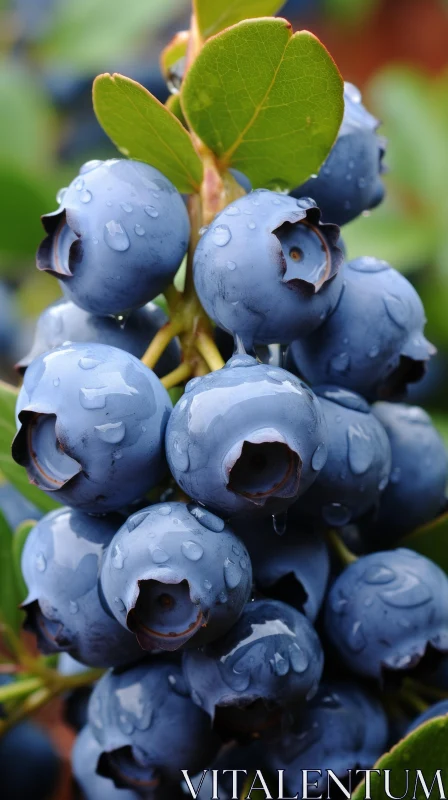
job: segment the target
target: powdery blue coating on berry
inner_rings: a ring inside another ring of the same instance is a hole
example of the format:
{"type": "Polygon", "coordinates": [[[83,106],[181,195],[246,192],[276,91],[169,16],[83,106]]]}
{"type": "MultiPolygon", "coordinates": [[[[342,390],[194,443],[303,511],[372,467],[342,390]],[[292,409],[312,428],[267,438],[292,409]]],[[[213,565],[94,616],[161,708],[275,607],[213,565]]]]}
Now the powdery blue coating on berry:
{"type": "Polygon", "coordinates": [[[401,548],[396,550],[375,553],[361,557],[345,569],[334,582],[326,601],[325,626],[327,635],[344,664],[357,674],[382,680],[384,669],[402,671],[415,667],[422,659],[428,647],[443,652],[448,651],[448,579],[444,572],[432,561],[408,549],[401,548]]]}
{"type": "Polygon", "coordinates": [[[298,503],[298,508],[312,516],[320,519],[330,526],[340,527],[358,518],[378,505],[382,493],[387,485],[391,468],[391,457],[389,441],[383,426],[371,412],[368,404],[359,395],[337,387],[326,386],[315,389],[324,415],[328,430],[327,443],[328,457],[314,484],[298,503]]]}
{"type": "Polygon", "coordinates": [[[131,516],[114,537],[102,565],[101,582],[103,596],[111,611],[120,623],[134,632],[142,647],[149,650],[154,649],[175,650],[183,646],[197,646],[223,635],[236,622],[249,598],[252,586],[252,572],[250,558],[244,545],[222,520],[201,507],[174,502],[153,505],[131,516]]]}
{"type": "Polygon", "coordinates": [[[420,726],[435,718],[448,715],[448,699],[444,699],[430,706],[413,720],[411,724],[406,731],[406,735],[410,733],[420,726]]]}
{"type": "Polygon", "coordinates": [[[126,670],[108,671],[95,686],[89,705],[89,723],[101,749],[98,770],[101,775],[112,778],[116,786],[132,786],[131,780],[141,780],[141,789],[154,788],[164,781],[178,781],[181,776],[180,770],[189,765],[190,774],[195,774],[215,758],[219,745],[217,737],[213,734],[208,716],[191,701],[180,666],[175,662],[159,656],[126,670]]]}
{"type": "Polygon", "coordinates": [[[390,482],[382,496],[377,517],[368,538],[373,543],[386,543],[391,544],[405,534],[430,521],[440,513],[444,505],[448,471],[447,453],[443,440],[433,425],[427,413],[419,407],[382,402],[373,405],[373,412],[384,427],[389,438],[392,455],[392,465],[390,482]]]}
{"type": "Polygon", "coordinates": [[[321,210],[324,221],[342,225],[352,220],[364,211],[376,207],[384,198],[384,188],[381,178],[384,168],[382,161],[385,153],[387,143],[384,137],[378,136],[377,131],[380,124],[363,106],[360,92],[351,84],[346,82],[344,94],[344,115],[337,139],[330,153],[316,177],[310,179],[291,193],[293,197],[311,196],[321,210]]]}
{"type": "MultiPolygon", "coordinates": [[[[31,362],[40,355],[68,342],[96,342],[117,347],[130,353],[138,358],[142,357],[151,341],[160,328],[168,322],[168,318],[162,309],[154,303],[149,303],[133,312],[122,322],[113,317],[96,316],[85,311],[65,298],[54,303],[42,312],[37,322],[34,339],[31,349],[16,365],[16,369],[23,374],[31,362]]],[[[159,376],[163,376],[177,367],[180,362],[180,348],[177,340],[172,340],[153,370],[159,376]]]]}
{"type": "Polygon", "coordinates": [[[323,465],[324,459],[313,469],[312,461],[317,449],[325,446],[326,428],[319,402],[308,386],[283,369],[258,363],[255,359],[245,355],[232,357],[223,369],[193,380],[186,386],[186,393],[175,406],[167,428],[166,451],[170,469],[177,482],[187,495],[225,517],[265,516],[283,511],[312,484],[323,465]]]}
{"type": "Polygon", "coordinates": [[[255,585],[263,594],[283,600],[304,614],[313,622],[316,618],[323,601],[329,576],[330,566],[328,547],[325,538],[317,531],[310,531],[298,522],[288,519],[285,531],[280,537],[274,532],[273,521],[270,517],[254,521],[244,520],[234,525],[235,530],[247,546],[252,563],[255,585]]]}
{"type": "Polygon", "coordinates": [[[54,350],[35,359],[26,371],[16,407],[20,425],[12,449],[15,460],[27,469],[29,479],[60,502],[90,513],[102,513],[115,510],[139,499],[161,480],[166,470],[163,442],[167,421],[172,407],[168,394],[154,373],[128,352],[107,345],[74,343],[54,350]]]}
{"type": "Polygon", "coordinates": [[[40,649],[45,653],[69,652],[76,660],[93,667],[117,666],[132,662],[143,655],[134,638],[103,610],[98,593],[98,572],[103,555],[117,528],[117,518],[95,518],[75,510],[64,508],[49,513],[38,522],[28,535],[22,555],[22,572],[29,593],[23,605],[27,615],[26,627],[36,634],[40,649]]]}
{"type": "Polygon", "coordinates": [[[148,164],[130,160],[110,159],[79,175],[69,186],[57,211],[43,216],[42,221],[48,236],[41,244],[37,256],[37,268],[50,272],[62,281],[66,295],[78,305],[91,313],[100,315],[121,314],[143,305],[157,296],[170,284],[187,250],[190,228],[187,211],[180,195],[171,182],[156,169],[148,164]]]}
{"type": "Polygon", "coordinates": [[[357,392],[370,401],[377,399],[392,399],[403,394],[407,383],[419,380],[424,373],[425,364],[436,351],[424,336],[425,315],[421,300],[409,281],[384,261],[369,257],[362,257],[344,264],[342,271],[344,287],[339,304],[324,326],[307,338],[299,339],[291,345],[290,356],[297,370],[311,385],[334,384],[357,392]]]}
{"type": "Polygon", "coordinates": [[[313,201],[306,197],[299,200],[267,190],[256,190],[234,202],[218,214],[202,236],[197,246],[193,263],[195,285],[200,300],[208,315],[221,327],[233,334],[238,334],[248,349],[255,343],[286,343],[319,327],[334,308],[340,295],[342,284],[338,269],[343,257],[342,253],[336,245],[339,233],[337,226],[321,224],[319,211],[313,201]]]}
{"type": "Polygon", "coordinates": [[[297,793],[302,797],[302,770],[311,769],[322,770],[322,778],[316,773],[310,773],[310,781],[318,781],[317,795],[323,793],[326,797],[327,770],[331,770],[341,779],[347,778],[347,769],[369,769],[386,749],[388,734],[387,718],[382,707],[376,699],[362,688],[351,682],[325,681],[321,685],[317,694],[306,706],[284,712],[280,733],[275,734],[265,751],[269,770],[285,769],[285,783],[293,796],[297,793]]]}
{"type": "Polygon", "coordinates": [[[112,780],[98,775],[96,771],[98,761],[101,754],[101,748],[87,724],[77,736],[72,752],[72,769],[74,777],[86,800],[139,800],[140,795],[130,789],[117,789],[114,785],[112,780]]]}
{"type": "Polygon", "coordinates": [[[191,689],[193,700],[213,718],[218,707],[243,709],[259,700],[271,709],[310,699],[316,693],[323,669],[323,651],[318,637],[308,619],[293,608],[281,602],[269,598],[248,603],[240,619],[224,637],[200,650],[185,651],[183,663],[185,677],[191,689]]]}

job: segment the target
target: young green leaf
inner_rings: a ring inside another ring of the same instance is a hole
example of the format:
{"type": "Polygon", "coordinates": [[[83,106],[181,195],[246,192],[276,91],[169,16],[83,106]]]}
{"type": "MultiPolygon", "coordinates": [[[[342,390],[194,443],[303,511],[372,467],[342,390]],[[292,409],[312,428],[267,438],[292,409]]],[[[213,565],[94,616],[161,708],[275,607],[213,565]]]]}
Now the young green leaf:
{"type": "Polygon", "coordinates": [[[162,51],[160,58],[160,64],[163,75],[168,84],[173,80],[173,69],[176,74],[176,68],[185,66],[185,60],[187,53],[189,38],[189,31],[179,31],[162,51]]]}
{"type": "Polygon", "coordinates": [[[104,130],[124,155],[150,164],[160,170],[182,192],[197,191],[202,180],[202,164],[194,148],[190,135],[175,116],[140,84],[126,77],[116,74],[103,74],[96,78],[93,85],[93,102],[96,115],[104,130]]]}
{"type": "MultiPolygon", "coordinates": [[[[379,759],[374,768],[380,770],[380,775],[375,773],[371,775],[371,790],[368,796],[373,800],[382,800],[388,797],[411,797],[415,800],[426,800],[429,796],[422,783],[423,778],[428,791],[435,780],[431,796],[438,797],[444,797],[447,792],[440,794],[436,775],[438,769],[442,776],[445,772],[444,768],[446,757],[446,745],[448,734],[448,716],[436,718],[417,728],[388,752],[379,759]],[[385,786],[385,770],[389,770],[390,786],[385,786]]],[[[366,786],[363,781],[356,789],[352,795],[352,800],[364,800],[366,796],[366,786]]]]}
{"type": "Polygon", "coordinates": [[[21,622],[22,614],[19,609],[18,606],[21,601],[20,593],[16,579],[16,575],[14,567],[12,546],[13,542],[13,533],[1,511],[0,514],[0,621],[4,623],[10,627],[12,631],[18,632],[21,622]]]}
{"type": "Polygon", "coordinates": [[[40,490],[29,483],[25,469],[14,462],[11,455],[11,444],[16,432],[15,417],[15,406],[17,398],[17,390],[12,386],[0,380],[0,471],[14,487],[19,490],[21,494],[42,511],[47,512],[59,507],[57,503],[40,490]]]}
{"type": "Polygon", "coordinates": [[[23,602],[27,595],[27,587],[23,578],[21,566],[21,558],[23,549],[26,541],[29,534],[36,524],[36,520],[26,520],[17,527],[12,539],[12,555],[15,578],[19,603],[23,602]]]}
{"type": "Polygon", "coordinates": [[[274,15],[285,5],[285,0],[192,0],[200,33],[205,39],[243,20],[274,15]]]}
{"type": "Polygon", "coordinates": [[[410,534],[400,540],[400,546],[406,547],[419,553],[427,557],[439,565],[448,574],[448,513],[445,513],[429,523],[418,528],[410,534]]]}
{"type": "Polygon", "coordinates": [[[300,184],[318,169],[327,156],[336,137],[343,116],[343,82],[336,66],[324,46],[311,33],[304,31],[293,34],[290,24],[282,19],[265,19],[242,22],[222,32],[208,41],[186,75],[181,95],[183,111],[190,126],[217,157],[223,170],[231,166],[246,174],[254,187],[289,189],[300,184]]]}

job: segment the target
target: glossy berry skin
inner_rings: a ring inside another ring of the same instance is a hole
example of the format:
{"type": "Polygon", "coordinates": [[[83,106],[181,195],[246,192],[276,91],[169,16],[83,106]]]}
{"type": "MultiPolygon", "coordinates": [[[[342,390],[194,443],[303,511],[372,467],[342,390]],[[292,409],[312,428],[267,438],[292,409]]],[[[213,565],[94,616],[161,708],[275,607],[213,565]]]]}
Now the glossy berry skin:
{"type": "Polygon", "coordinates": [[[26,371],[17,403],[18,432],[11,447],[14,459],[27,469],[29,480],[61,502],[90,513],[103,513],[117,509],[140,498],[162,478],[167,469],[163,449],[163,439],[171,404],[168,394],[155,374],[129,353],[109,345],[73,343],[56,349],[35,359],[26,371]]]}
{"type": "Polygon", "coordinates": [[[96,518],[68,508],[64,508],[49,513],[37,523],[28,536],[22,554],[22,572],[29,593],[22,606],[27,615],[25,626],[36,635],[40,651],[46,653],[69,652],[76,660],[93,667],[119,666],[134,661],[143,655],[134,638],[103,610],[98,593],[98,572],[103,555],[117,528],[117,518],[96,518]]]}
{"type": "Polygon", "coordinates": [[[323,667],[323,652],[318,636],[307,618],[285,603],[270,599],[260,599],[247,604],[240,619],[224,637],[200,650],[192,650],[185,652],[183,661],[184,673],[195,703],[205,710],[213,719],[218,708],[237,712],[229,718],[236,727],[251,727],[252,718],[259,725],[260,717],[272,710],[285,707],[294,702],[303,702],[316,694],[323,667]]]}
{"type": "Polygon", "coordinates": [[[318,531],[312,531],[300,522],[288,518],[285,531],[279,537],[274,531],[272,517],[253,521],[244,520],[234,525],[234,529],[246,545],[252,562],[255,586],[263,594],[291,605],[314,622],[324,599],[330,571],[330,562],[327,542],[318,531]]]}
{"type": "Polygon", "coordinates": [[[167,428],[166,451],[169,465],[174,478],[187,495],[226,518],[276,514],[284,510],[311,485],[325,462],[325,424],[318,400],[306,385],[285,370],[259,363],[248,355],[236,355],[222,369],[187,383],[185,394],[175,406],[167,428]],[[319,448],[318,459],[314,455],[319,448]]]}
{"type": "Polygon", "coordinates": [[[101,749],[97,767],[98,774],[113,780],[117,788],[135,788],[143,792],[157,789],[166,781],[179,781],[181,764],[188,764],[192,774],[200,770],[215,757],[219,746],[218,738],[213,734],[208,716],[191,701],[181,670],[177,662],[158,657],[126,670],[108,671],[96,684],[89,706],[89,723],[101,749]]]}
{"type": "Polygon", "coordinates": [[[439,717],[446,717],[448,714],[448,699],[444,699],[430,706],[423,712],[416,717],[408,728],[406,734],[410,733],[420,726],[433,719],[439,717]]]}
{"type": "MultiPolygon", "coordinates": [[[[88,313],[64,297],[43,311],[37,322],[34,339],[31,349],[16,365],[17,371],[23,375],[30,364],[35,358],[68,342],[96,342],[113,346],[125,350],[138,358],[142,357],[151,341],[160,328],[168,322],[168,318],[162,309],[154,303],[149,303],[133,312],[122,322],[113,317],[101,317],[88,313]]],[[[156,365],[154,371],[159,376],[163,376],[177,367],[180,362],[180,349],[177,340],[173,340],[156,365]]]]}
{"type": "Polygon", "coordinates": [[[322,328],[308,337],[295,341],[290,348],[290,357],[296,369],[311,385],[334,384],[357,392],[370,401],[377,399],[395,399],[405,393],[407,383],[418,381],[423,376],[426,363],[436,350],[424,336],[423,331],[426,320],[421,300],[412,285],[386,262],[370,257],[362,257],[346,263],[342,270],[344,289],[338,306],[322,328]]]}
{"type": "MultiPolygon", "coordinates": [[[[270,770],[285,769],[285,782],[293,797],[297,791],[302,798],[302,770],[311,769],[322,770],[322,777],[312,771],[309,776],[310,782],[318,781],[317,795],[327,796],[327,770],[332,770],[339,779],[347,779],[347,769],[369,769],[384,752],[387,746],[388,728],[386,714],[376,698],[352,682],[324,681],[313,699],[304,707],[285,712],[279,733],[275,735],[266,750],[267,763],[270,770]]],[[[313,796],[313,789],[308,796],[313,796]]]]}
{"type": "Polygon", "coordinates": [[[132,515],[116,534],[105,557],[101,571],[101,584],[103,596],[111,611],[121,625],[133,632],[142,648],[149,650],[159,649],[172,651],[185,646],[198,646],[221,636],[236,622],[250,596],[252,585],[251,561],[245,547],[220,518],[198,506],[179,503],[164,503],[151,506],[132,515]]]}
{"type": "Polygon", "coordinates": [[[384,173],[383,160],[387,141],[376,133],[380,122],[368,112],[361,102],[361,94],[355,86],[346,82],[344,89],[344,115],[337,139],[316,178],[311,178],[291,193],[293,197],[311,196],[319,207],[324,221],[343,225],[357,217],[364,211],[376,207],[384,198],[384,187],[380,176],[384,173]]]}
{"type": "Polygon", "coordinates": [[[327,443],[328,456],[325,465],[311,488],[298,502],[299,509],[333,527],[341,527],[358,518],[377,506],[388,481],[391,467],[390,445],[385,431],[378,419],[372,414],[366,401],[359,395],[338,387],[325,386],[315,389],[324,415],[328,430],[327,443]]]}
{"type": "Polygon", "coordinates": [[[47,236],[40,245],[37,256],[37,267],[55,276],[62,282],[66,296],[86,311],[98,315],[119,315],[139,307],[152,300],[171,283],[187,249],[190,231],[188,215],[181,197],[171,182],[155,168],[143,163],[129,160],[112,159],[107,161],[88,162],[64,193],[58,210],[41,217],[47,236]]]}
{"type": "Polygon", "coordinates": [[[193,265],[195,286],[200,300],[207,313],[220,327],[241,338],[246,348],[250,349],[254,343],[286,343],[317,328],[334,308],[340,295],[342,283],[337,271],[342,259],[342,253],[336,245],[339,233],[337,226],[321,224],[319,211],[313,201],[306,197],[299,200],[270,191],[258,189],[240,198],[218,214],[202,236],[196,248],[193,265]]]}
{"type": "Polygon", "coordinates": [[[448,579],[444,572],[432,561],[410,550],[400,549],[375,553],[361,557],[345,569],[334,582],[327,599],[325,618],[326,634],[344,664],[357,674],[381,680],[385,677],[384,670],[403,671],[416,666],[420,662],[429,646],[440,652],[448,652],[448,579]]]}
{"type": "Polygon", "coordinates": [[[392,457],[392,467],[389,483],[382,496],[377,515],[366,529],[364,537],[372,546],[386,544],[391,545],[405,534],[430,521],[442,511],[445,503],[445,491],[448,478],[448,464],[446,448],[440,435],[434,427],[428,414],[420,407],[381,402],[375,404],[372,409],[374,414],[384,427],[390,442],[392,457]]]}
{"type": "MultiPolygon", "coordinates": [[[[72,768],[75,779],[82,791],[84,800],[139,800],[142,795],[132,789],[116,788],[112,780],[97,774],[96,769],[101,753],[101,747],[95,738],[91,729],[87,724],[79,734],[75,742],[72,753],[72,768]]],[[[164,783],[161,786],[144,793],[145,800],[173,800],[186,800],[178,784],[164,783]]]]}
{"type": "Polygon", "coordinates": [[[1,794],[2,800],[24,800],[29,797],[35,800],[47,800],[54,795],[61,767],[60,760],[51,741],[44,730],[33,723],[26,721],[6,732],[2,737],[0,743],[0,765],[2,785],[1,794]]]}

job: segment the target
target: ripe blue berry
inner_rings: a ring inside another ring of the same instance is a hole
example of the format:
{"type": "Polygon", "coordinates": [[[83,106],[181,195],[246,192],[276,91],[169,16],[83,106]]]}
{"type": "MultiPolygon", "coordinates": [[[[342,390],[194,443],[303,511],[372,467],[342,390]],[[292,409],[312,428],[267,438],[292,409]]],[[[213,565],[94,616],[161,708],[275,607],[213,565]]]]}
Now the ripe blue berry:
{"type": "Polygon", "coordinates": [[[1,794],[2,800],[24,800],[29,797],[35,800],[47,800],[54,795],[61,768],[61,762],[48,736],[43,729],[30,722],[24,722],[5,733],[0,740],[0,766],[2,785],[1,794]]]}
{"type": "Polygon", "coordinates": [[[384,171],[383,160],[387,141],[376,133],[380,123],[362,106],[360,90],[346,81],[344,93],[344,115],[337,139],[316,178],[312,178],[290,193],[295,197],[311,196],[319,207],[324,221],[342,225],[352,220],[364,211],[376,207],[383,199],[384,189],[381,176],[384,171]]]}
{"type": "Polygon", "coordinates": [[[446,717],[448,714],[448,699],[444,699],[430,706],[423,712],[416,717],[408,728],[406,734],[410,733],[420,726],[433,719],[439,717],[446,717]]]}
{"type": "Polygon", "coordinates": [[[184,672],[195,703],[206,710],[213,719],[218,708],[224,713],[225,724],[229,724],[234,730],[256,731],[276,709],[313,697],[317,690],[323,667],[323,653],[319,639],[308,619],[290,606],[272,599],[264,599],[248,603],[239,620],[227,634],[219,640],[199,650],[189,650],[184,653],[184,672]]]}
{"type": "Polygon", "coordinates": [[[306,197],[299,200],[265,190],[257,190],[240,198],[217,215],[200,240],[194,256],[194,277],[197,293],[207,313],[220,327],[241,338],[247,349],[255,343],[286,343],[319,327],[337,303],[343,285],[337,271],[343,257],[337,245],[339,230],[337,226],[321,224],[319,211],[313,201],[306,197]]]}
{"type": "Polygon", "coordinates": [[[362,397],[339,387],[324,386],[315,389],[324,415],[328,431],[327,441],[328,455],[326,463],[313,485],[298,502],[298,508],[313,517],[323,520],[328,526],[340,527],[358,518],[377,506],[390,474],[391,462],[390,445],[385,431],[381,424],[370,411],[370,407],[362,397]]]}
{"type": "Polygon", "coordinates": [[[424,373],[426,363],[435,352],[435,348],[428,342],[423,333],[425,322],[424,310],[419,296],[408,280],[384,261],[369,257],[361,257],[345,264],[342,270],[344,288],[337,308],[321,328],[308,337],[295,341],[290,348],[290,356],[296,369],[311,385],[334,384],[357,392],[370,401],[377,399],[392,399],[404,394],[407,384],[420,380],[424,373]]]}
{"type": "Polygon", "coordinates": [[[143,655],[134,638],[103,610],[98,593],[98,573],[102,557],[117,528],[117,519],[95,518],[71,509],[63,508],[49,513],[38,522],[28,535],[22,555],[22,572],[29,593],[22,607],[27,615],[25,627],[37,636],[39,647],[44,654],[67,651],[76,659],[90,666],[100,667],[121,665],[132,662],[143,655]]]}
{"type": "Polygon", "coordinates": [[[163,447],[163,436],[171,408],[169,396],[155,374],[129,353],[108,345],[75,343],[54,350],[35,359],[27,369],[17,403],[19,426],[12,448],[13,458],[26,468],[30,481],[62,502],[90,513],[102,513],[117,509],[140,498],[162,478],[166,469],[163,447]]]}
{"type": "Polygon", "coordinates": [[[141,792],[155,790],[166,781],[179,781],[181,765],[187,765],[191,775],[199,771],[215,757],[219,746],[218,738],[212,733],[209,717],[192,702],[179,664],[159,656],[126,670],[109,670],[99,681],[93,691],[89,706],[89,723],[101,749],[96,771],[104,777],[112,778],[117,788],[134,788],[141,792]]]}
{"type": "Polygon", "coordinates": [[[139,800],[140,795],[130,789],[117,789],[110,779],[102,777],[96,772],[97,764],[101,754],[101,748],[87,724],[77,736],[72,753],[72,768],[74,777],[86,800],[139,800]]]}
{"type": "Polygon", "coordinates": [[[420,662],[428,648],[443,652],[448,651],[448,578],[438,566],[426,558],[406,548],[362,556],[346,568],[335,581],[327,598],[325,622],[327,636],[345,665],[355,673],[380,680],[384,678],[384,670],[402,671],[413,668],[420,662]]]}
{"type": "Polygon", "coordinates": [[[378,512],[363,534],[363,538],[376,547],[386,544],[389,546],[407,533],[431,520],[441,512],[445,502],[445,491],[448,478],[448,460],[444,443],[427,413],[419,407],[381,402],[373,406],[373,412],[384,427],[390,442],[392,457],[392,465],[389,483],[381,498],[378,512]]]}
{"type": "Polygon", "coordinates": [[[193,380],[187,384],[185,394],[175,406],[167,428],[166,451],[169,465],[174,478],[188,496],[227,517],[275,514],[284,510],[311,485],[325,462],[325,447],[326,429],[319,403],[308,387],[285,370],[260,363],[249,356],[233,356],[223,369],[193,380]]]}
{"type": "Polygon", "coordinates": [[[104,598],[111,611],[120,623],[134,633],[141,647],[147,650],[175,650],[185,645],[197,646],[221,636],[236,622],[249,598],[252,586],[252,575],[250,559],[244,546],[222,520],[201,507],[179,503],[155,504],[132,515],[116,534],[105,557],[101,572],[101,585],[104,598]]]}
{"type": "Polygon", "coordinates": [[[324,598],[330,571],[330,564],[328,548],[324,537],[317,531],[311,531],[300,522],[288,518],[285,531],[280,537],[274,532],[272,517],[260,520],[235,522],[234,529],[247,546],[252,563],[255,585],[264,594],[289,604],[307,616],[311,621],[315,620],[324,598]]]}
{"type": "Polygon", "coordinates": [[[321,770],[323,774],[310,773],[310,781],[318,781],[316,796],[327,796],[327,771],[331,769],[339,779],[347,779],[349,769],[369,769],[386,749],[388,733],[387,719],[383,709],[377,700],[362,688],[352,682],[324,681],[315,697],[305,706],[285,712],[279,731],[273,737],[265,751],[268,767],[272,770],[284,769],[286,783],[292,795],[302,790],[302,770],[310,769],[321,770]]]}
{"type": "MultiPolygon", "coordinates": [[[[16,368],[22,375],[33,360],[40,355],[68,342],[96,342],[117,347],[141,358],[157,331],[168,322],[167,314],[154,303],[149,303],[133,312],[122,323],[113,317],[99,317],[85,311],[67,299],[61,299],[48,307],[39,317],[31,350],[16,364],[16,368]]],[[[163,376],[177,367],[180,362],[180,349],[177,341],[173,340],[154,368],[156,375],[163,376]]]]}
{"type": "Polygon", "coordinates": [[[137,161],[113,159],[103,162],[90,162],[84,166],[65,192],[56,211],[43,216],[42,220],[47,236],[40,245],[37,256],[37,267],[55,276],[62,282],[66,295],[78,305],[91,313],[101,315],[119,315],[143,305],[161,293],[172,280],[186,252],[190,230],[188,215],[183,200],[171,182],[152,166],[137,161]]]}

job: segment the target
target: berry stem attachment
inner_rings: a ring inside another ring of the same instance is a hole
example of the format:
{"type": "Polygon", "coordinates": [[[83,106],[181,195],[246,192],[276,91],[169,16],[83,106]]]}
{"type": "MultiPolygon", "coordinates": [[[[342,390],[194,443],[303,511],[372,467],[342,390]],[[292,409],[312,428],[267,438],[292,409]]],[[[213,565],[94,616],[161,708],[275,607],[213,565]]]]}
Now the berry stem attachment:
{"type": "Polygon", "coordinates": [[[344,566],[346,566],[357,561],[357,557],[348,549],[336,531],[331,530],[327,532],[327,536],[330,547],[337,557],[340,563],[344,566]]]}
{"type": "Polygon", "coordinates": [[[180,384],[186,380],[191,376],[192,372],[192,366],[188,362],[184,362],[175,369],[162,378],[161,381],[167,390],[180,384]]]}
{"type": "Polygon", "coordinates": [[[183,320],[179,317],[172,320],[162,327],[156,334],[142,358],[142,362],[152,370],[167,347],[170,343],[184,328],[183,320]]]}
{"type": "Polygon", "coordinates": [[[216,345],[211,337],[206,332],[198,332],[195,343],[196,348],[206,363],[210,371],[215,371],[221,369],[224,365],[224,361],[216,345]]]}

